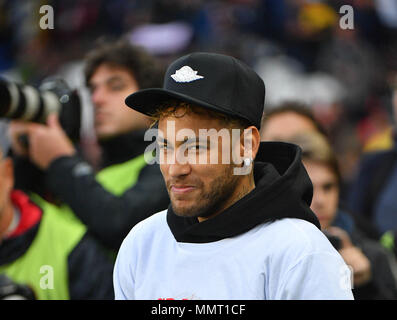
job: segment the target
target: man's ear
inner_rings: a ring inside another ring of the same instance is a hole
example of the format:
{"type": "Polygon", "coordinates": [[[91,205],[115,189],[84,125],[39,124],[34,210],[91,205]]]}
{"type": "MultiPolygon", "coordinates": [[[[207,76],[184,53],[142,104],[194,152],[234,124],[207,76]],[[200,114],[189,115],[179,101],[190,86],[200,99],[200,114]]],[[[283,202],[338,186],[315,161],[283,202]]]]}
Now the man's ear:
{"type": "Polygon", "coordinates": [[[253,126],[251,126],[246,128],[240,138],[240,156],[244,158],[249,158],[252,160],[254,160],[259,149],[261,137],[260,139],[260,133],[257,127],[253,126]]]}

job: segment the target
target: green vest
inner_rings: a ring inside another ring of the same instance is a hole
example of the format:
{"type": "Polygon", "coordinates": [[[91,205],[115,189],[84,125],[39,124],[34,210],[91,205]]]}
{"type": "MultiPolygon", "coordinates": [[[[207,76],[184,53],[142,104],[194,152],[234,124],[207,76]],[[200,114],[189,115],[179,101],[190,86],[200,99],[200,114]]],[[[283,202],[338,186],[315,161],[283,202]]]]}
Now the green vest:
{"type": "MultiPolygon", "coordinates": [[[[43,215],[38,232],[27,252],[12,263],[6,265],[0,266],[0,273],[5,273],[16,282],[27,284],[33,288],[38,298],[47,300],[52,299],[69,299],[67,259],[70,253],[78,243],[86,232],[86,228],[74,214],[70,208],[64,204],[59,207],[52,205],[37,195],[33,194],[29,196],[43,209],[43,215]]],[[[118,164],[108,167],[100,171],[96,176],[97,181],[107,190],[117,196],[123,193],[137,182],[141,170],[146,164],[145,155],[141,155],[131,160],[120,164],[118,164]]]]}
{"type": "Polygon", "coordinates": [[[126,162],[120,164],[116,164],[103,169],[96,174],[96,180],[108,191],[112,193],[117,196],[121,195],[129,188],[136,184],[141,170],[146,166],[145,153],[135,158],[126,162]]]}
{"type": "Polygon", "coordinates": [[[57,207],[45,201],[35,194],[32,200],[39,204],[43,211],[42,218],[36,236],[27,251],[20,257],[16,260],[6,265],[0,266],[0,273],[4,273],[10,277],[14,282],[26,284],[32,288],[36,294],[37,299],[44,300],[60,300],[69,299],[68,278],[68,256],[81,239],[86,232],[86,228],[81,222],[65,219],[63,213],[59,211],[57,207]]]}

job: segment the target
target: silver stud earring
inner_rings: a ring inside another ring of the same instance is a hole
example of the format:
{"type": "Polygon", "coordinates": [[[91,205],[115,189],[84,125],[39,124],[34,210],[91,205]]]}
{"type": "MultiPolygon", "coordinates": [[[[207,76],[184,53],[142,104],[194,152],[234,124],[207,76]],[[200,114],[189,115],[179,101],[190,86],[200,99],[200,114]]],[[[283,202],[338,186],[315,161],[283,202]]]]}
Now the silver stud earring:
{"type": "Polygon", "coordinates": [[[250,158],[244,158],[244,166],[249,167],[251,165],[252,161],[252,159],[250,158]]]}

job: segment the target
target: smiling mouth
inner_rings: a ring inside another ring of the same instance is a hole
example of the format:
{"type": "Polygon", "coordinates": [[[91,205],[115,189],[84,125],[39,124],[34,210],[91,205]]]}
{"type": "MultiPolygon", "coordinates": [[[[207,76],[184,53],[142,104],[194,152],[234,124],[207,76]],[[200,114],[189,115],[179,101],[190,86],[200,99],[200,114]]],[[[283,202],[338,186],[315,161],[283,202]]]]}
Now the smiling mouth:
{"type": "Polygon", "coordinates": [[[194,190],[196,188],[192,186],[178,186],[172,185],[170,188],[171,192],[175,193],[176,194],[186,194],[194,190]]]}

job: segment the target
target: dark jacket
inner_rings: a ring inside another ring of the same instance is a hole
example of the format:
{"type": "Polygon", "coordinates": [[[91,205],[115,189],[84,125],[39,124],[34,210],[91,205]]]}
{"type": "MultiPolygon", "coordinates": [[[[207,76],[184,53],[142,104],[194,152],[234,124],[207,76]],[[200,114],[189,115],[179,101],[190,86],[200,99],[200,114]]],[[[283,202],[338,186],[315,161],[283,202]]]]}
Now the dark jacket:
{"type": "MultiPolygon", "coordinates": [[[[388,182],[392,172],[397,164],[397,149],[395,146],[393,149],[365,154],[360,161],[358,173],[350,189],[347,206],[349,210],[356,215],[360,215],[365,219],[370,222],[376,227],[375,207],[378,200],[388,182]]],[[[377,230],[376,240],[380,237],[382,232],[377,230]]],[[[368,236],[374,237],[373,236],[367,233],[368,236]]]]}
{"type": "MultiPolygon", "coordinates": [[[[113,266],[113,262],[105,251],[89,234],[85,232],[76,245],[67,255],[67,270],[68,288],[70,299],[114,299],[112,278],[113,266]]],[[[20,225],[27,225],[20,233],[6,239],[0,243],[0,267],[9,265],[28,253],[41,227],[44,215],[53,213],[43,211],[34,202],[30,201],[21,201],[22,205],[18,205],[21,215],[20,225]],[[36,212],[40,213],[34,223],[28,221],[36,212]]],[[[62,259],[62,252],[57,251],[52,254],[53,259],[62,259]]],[[[67,224],[69,228],[73,228],[74,223],[64,219],[57,222],[67,224]]],[[[31,268],[31,265],[25,265],[21,263],[18,267],[19,272],[23,272],[22,268],[31,268]]],[[[44,254],[42,261],[43,265],[52,263],[44,254]]],[[[53,291],[57,289],[57,284],[55,283],[53,291]]],[[[42,259],[37,256],[33,259],[42,259]]],[[[23,197],[28,198],[25,194],[23,197]]],[[[66,229],[61,227],[60,230],[66,229]]],[[[55,239],[47,239],[50,241],[55,239]]],[[[44,247],[42,251],[46,251],[44,247]]]]}
{"type": "Polygon", "coordinates": [[[362,286],[353,288],[353,294],[356,300],[392,299],[397,299],[397,285],[394,273],[396,272],[396,262],[393,256],[377,242],[367,237],[364,233],[358,226],[356,222],[360,217],[356,218],[344,211],[339,210],[335,219],[333,225],[345,230],[349,235],[352,241],[353,245],[361,249],[364,255],[367,257],[371,264],[371,269],[372,279],[366,284],[362,286]]]}
{"type": "MultiPolygon", "coordinates": [[[[131,187],[120,196],[116,196],[105,189],[96,179],[93,171],[87,170],[82,174],[76,174],[74,168],[81,163],[88,167],[82,158],[77,155],[69,157],[61,157],[52,162],[46,173],[46,185],[49,191],[54,194],[62,201],[69,205],[73,211],[87,227],[89,231],[107,247],[114,250],[118,249],[122,241],[134,225],[153,214],[167,208],[169,199],[158,164],[147,165],[141,170],[136,184],[131,187]]],[[[144,131],[126,134],[109,140],[101,144],[102,150],[102,168],[125,162],[143,154],[148,143],[143,140],[144,131]]]]}

